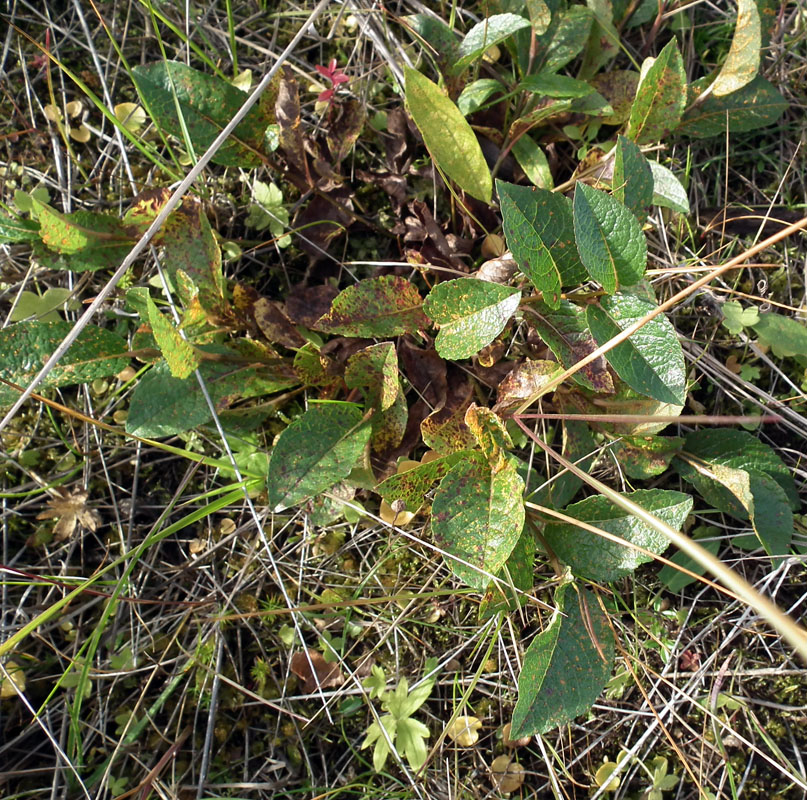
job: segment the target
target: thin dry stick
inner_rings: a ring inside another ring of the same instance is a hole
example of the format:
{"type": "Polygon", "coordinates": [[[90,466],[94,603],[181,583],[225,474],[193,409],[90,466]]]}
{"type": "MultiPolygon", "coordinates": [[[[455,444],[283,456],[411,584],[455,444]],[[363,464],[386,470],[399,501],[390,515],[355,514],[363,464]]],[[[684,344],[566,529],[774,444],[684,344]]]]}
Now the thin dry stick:
{"type": "MultiPolygon", "coordinates": [[[[681,532],[676,530],[628,498],[594,478],[556,452],[544,442],[519,419],[514,418],[520,428],[548,454],[564,467],[613,503],[664,535],[683,552],[705,568],[745,603],[759,613],[793,648],[807,663],[807,632],[795,623],[772,602],[761,594],[739,575],[700,545],[681,532]]],[[[807,224],[807,218],[802,222],[807,224]]]]}
{"type": "Polygon", "coordinates": [[[152,238],[181,201],[184,195],[199,176],[215,154],[267,88],[275,75],[322,11],[329,4],[329,0],[320,1],[276,62],[230,121],[223,129],[171,196],[153,222],[125,258],[108,282],[74,325],[71,331],[54,351],[42,368],[0,422],[0,433],[7,426],[36,388],[57,364],[111,293],[119,281],[149,244],[152,238]]]}
{"type": "MultiPolygon", "coordinates": [[[[741,265],[745,261],[807,226],[807,217],[804,218],[762,241],[696,281],[667,300],[651,311],[644,317],[629,326],[620,333],[548,382],[541,392],[545,396],[585,366],[595,361],[638,331],[648,322],[674,306],[696,291],[724,273],[741,265]]],[[[538,398],[531,398],[514,412],[519,415],[538,398]]]]}

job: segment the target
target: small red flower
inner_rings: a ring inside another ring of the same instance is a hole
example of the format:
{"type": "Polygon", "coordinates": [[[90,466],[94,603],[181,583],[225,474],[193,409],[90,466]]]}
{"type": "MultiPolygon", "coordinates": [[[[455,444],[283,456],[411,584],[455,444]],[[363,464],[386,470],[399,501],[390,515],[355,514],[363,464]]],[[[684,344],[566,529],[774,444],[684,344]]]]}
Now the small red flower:
{"type": "Polygon", "coordinates": [[[331,82],[332,87],[321,92],[318,97],[318,102],[332,102],[333,97],[336,89],[340,84],[348,82],[350,78],[337,67],[337,61],[334,57],[329,63],[327,67],[319,65],[315,66],[316,71],[322,76],[331,82]]]}

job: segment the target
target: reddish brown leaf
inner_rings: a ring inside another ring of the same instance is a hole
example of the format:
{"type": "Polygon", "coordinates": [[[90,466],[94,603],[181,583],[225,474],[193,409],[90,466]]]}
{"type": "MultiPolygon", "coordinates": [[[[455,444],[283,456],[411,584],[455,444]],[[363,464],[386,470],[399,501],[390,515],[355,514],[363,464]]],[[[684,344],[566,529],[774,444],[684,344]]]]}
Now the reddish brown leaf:
{"type": "Polygon", "coordinates": [[[331,121],[327,131],[326,140],[333,164],[337,165],[350,153],[364,126],[366,119],[366,112],[365,105],[356,100],[351,99],[340,104],[339,108],[341,112],[337,118],[331,121]]]}
{"type": "Polygon", "coordinates": [[[307,342],[297,330],[283,311],[280,303],[259,296],[253,303],[253,312],[256,323],[261,332],[270,342],[277,343],[289,348],[300,348],[307,342]]]}
{"type": "Polygon", "coordinates": [[[299,92],[297,83],[291,75],[291,70],[285,70],[279,89],[275,108],[276,118],[279,130],[280,149],[283,153],[290,168],[290,177],[296,178],[298,183],[310,186],[312,182],[308,169],[305,153],[303,132],[300,111],[299,92]]]}
{"type": "Polygon", "coordinates": [[[535,361],[527,359],[512,370],[499,385],[497,391],[497,402],[493,409],[498,415],[506,414],[527,402],[535,399],[541,392],[543,388],[551,379],[562,371],[561,365],[553,361],[535,361]]]}
{"type": "Polygon", "coordinates": [[[286,299],[285,308],[285,313],[292,322],[307,327],[313,327],[314,323],[329,310],[332,302],[339,293],[337,288],[328,284],[314,286],[298,285],[292,288],[286,299]]]}
{"type": "Polygon", "coordinates": [[[344,676],[337,663],[328,663],[318,651],[309,648],[306,653],[297,651],[292,658],[290,665],[291,671],[303,681],[302,689],[306,693],[311,694],[319,688],[323,689],[339,685],[344,682],[344,676]]]}

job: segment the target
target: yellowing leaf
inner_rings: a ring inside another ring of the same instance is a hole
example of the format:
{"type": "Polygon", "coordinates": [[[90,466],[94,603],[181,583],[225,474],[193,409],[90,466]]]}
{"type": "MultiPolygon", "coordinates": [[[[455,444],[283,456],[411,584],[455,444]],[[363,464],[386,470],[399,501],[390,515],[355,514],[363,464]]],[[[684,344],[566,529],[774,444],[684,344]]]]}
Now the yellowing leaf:
{"type": "Polygon", "coordinates": [[[0,674],[0,699],[15,697],[19,693],[24,692],[26,687],[26,677],[22,667],[12,660],[8,660],[3,666],[7,674],[0,674]]]}
{"type": "Polygon", "coordinates": [[[471,747],[479,740],[479,731],[482,726],[481,720],[474,716],[467,716],[463,715],[456,718],[446,729],[447,736],[461,747],[471,747]]]}
{"type": "Polygon", "coordinates": [[[146,114],[142,107],[138,104],[130,102],[115,104],[114,111],[115,116],[118,120],[129,132],[134,133],[138,131],[146,122],[146,114]]]}
{"type": "Polygon", "coordinates": [[[756,0],[738,0],[738,12],[735,32],[729,52],[712,87],[712,94],[719,96],[730,94],[744,87],[755,78],[759,70],[761,41],[761,24],[756,0]]]}
{"type": "Polygon", "coordinates": [[[462,189],[475,198],[490,204],[492,193],[492,181],[490,172],[475,134],[456,105],[431,81],[416,70],[405,66],[406,101],[409,111],[424,140],[425,144],[438,167],[462,189]]]}

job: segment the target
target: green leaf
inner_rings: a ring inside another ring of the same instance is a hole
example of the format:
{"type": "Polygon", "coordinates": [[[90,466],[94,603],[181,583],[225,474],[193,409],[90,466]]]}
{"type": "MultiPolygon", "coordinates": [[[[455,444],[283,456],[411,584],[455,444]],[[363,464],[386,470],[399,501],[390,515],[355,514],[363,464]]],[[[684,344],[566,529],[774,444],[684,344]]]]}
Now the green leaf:
{"type": "Polygon", "coordinates": [[[186,291],[183,295],[179,274],[184,273],[198,292],[199,303],[204,310],[227,317],[229,311],[222,269],[221,251],[201,203],[187,197],[180,206],[168,217],[156,243],[163,245],[163,261],[170,277],[175,280],[185,303],[189,305],[191,298],[186,291]]]}
{"type": "Polygon", "coordinates": [[[390,341],[370,346],[353,354],[347,361],[344,377],[347,388],[361,388],[365,390],[368,406],[384,411],[392,407],[399,393],[399,384],[398,361],[394,345],[390,341]]]}
{"type": "Polygon", "coordinates": [[[434,483],[442,479],[454,465],[470,456],[471,451],[461,450],[422,464],[391,476],[377,485],[376,490],[387,503],[391,505],[396,500],[404,501],[407,511],[415,512],[423,503],[426,494],[434,483]]]}
{"type": "MultiPolygon", "coordinates": [[[[762,344],[769,346],[777,357],[801,356],[807,355],[807,324],[802,321],[771,312],[758,313],[758,319],[753,322],[747,322],[743,324],[750,324],[762,344]]],[[[743,316],[744,319],[750,319],[751,315],[747,313],[756,309],[747,309],[743,316]]],[[[726,302],[723,307],[725,311],[726,302]]]]}
{"type": "Polygon", "coordinates": [[[387,337],[410,333],[429,327],[429,321],[422,311],[423,301],[416,287],[403,277],[387,275],[363,280],[344,290],[333,300],[329,312],[319,319],[314,327],[320,331],[354,337],[387,337]]]}
{"type": "MultiPolygon", "coordinates": [[[[561,300],[557,309],[552,309],[544,303],[531,303],[528,308],[532,312],[529,318],[540,336],[563,366],[567,369],[595,350],[598,346],[591,334],[585,319],[585,312],[575,304],[567,300],[561,300]]],[[[614,384],[604,357],[598,359],[579,370],[573,376],[573,380],[591,390],[599,393],[612,394],[614,390],[614,384]]]]}
{"type": "Polygon", "coordinates": [[[594,87],[585,82],[550,72],[543,72],[536,75],[529,75],[522,79],[518,87],[521,90],[545,96],[556,98],[575,98],[587,96],[595,91],[594,87]]]}
{"type": "Polygon", "coordinates": [[[65,269],[77,272],[117,267],[130,250],[133,240],[127,235],[121,222],[117,217],[82,210],[69,214],[63,214],[34,198],[32,202],[39,221],[41,242],[34,245],[35,256],[45,267],[53,269],[65,269]]]}
{"type": "Polygon", "coordinates": [[[567,582],[554,593],[557,610],[550,625],[533,639],[526,653],[518,684],[519,694],[512,721],[511,737],[515,738],[544,733],[570,721],[591,707],[607,683],[613,666],[614,648],[613,634],[595,596],[586,589],[567,582]]]}
{"type": "Polygon", "coordinates": [[[532,68],[533,73],[557,72],[581,53],[587,44],[593,21],[593,14],[587,7],[575,5],[557,15],[557,23],[551,25],[547,32],[538,38],[539,47],[532,68]]]}
{"type": "MultiPolygon", "coordinates": [[[[650,556],[628,546],[616,543],[570,523],[550,522],[544,528],[544,538],[561,561],[569,565],[575,575],[597,581],[612,581],[632,573],[639,565],[653,560],[650,556]]],[[[573,518],[592,525],[653,553],[661,555],[667,548],[670,542],[666,536],[613,504],[603,495],[594,495],[564,509],[564,513],[573,518]]],[[[637,491],[624,495],[679,531],[692,508],[694,500],[688,495],[680,492],[655,489],[637,491]]]]}
{"type": "Polygon", "coordinates": [[[407,717],[397,721],[396,749],[405,756],[411,768],[417,771],[425,764],[427,756],[427,749],[425,741],[430,736],[430,731],[422,722],[407,717]]]}
{"type": "Polygon", "coordinates": [[[410,27],[413,33],[429,45],[428,51],[442,68],[454,63],[458,55],[459,43],[458,39],[454,32],[441,20],[429,14],[415,14],[402,17],[403,22],[410,27]]]}
{"type": "Polygon", "coordinates": [[[638,222],[631,212],[616,199],[579,181],[575,187],[574,202],[574,227],[578,253],[590,276],[599,283],[607,293],[612,294],[621,286],[629,286],[638,282],[645,272],[647,256],[646,239],[638,222]]]}
{"type": "MultiPolygon", "coordinates": [[[[89,382],[95,379],[117,374],[128,365],[129,359],[125,354],[128,350],[126,341],[110,331],[95,327],[86,327],[63,357],[40,384],[40,388],[70,385],[89,382]]],[[[69,334],[73,327],[72,323],[61,321],[56,322],[28,321],[14,324],[0,330],[0,377],[17,384],[25,388],[36,375],[55,349],[69,334]]],[[[19,392],[0,383],[0,408],[12,405],[19,396],[19,392]]]]}
{"type": "Polygon", "coordinates": [[[514,288],[473,278],[460,278],[441,283],[433,288],[423,304],[424,311],[440,328],[435,343],[438,353],[445,359],[461,359],[473,356],[497,337],[518,308],[522,292],[514,288]]]}
{"type": "Polygon", "coordinates": [[[424,140],[426,146],[438,167],[463,190],[475,198],[485,203],[491,203],[492,181],[490,172],[475,134],[455,104],[434,83],[417,71],[409,67],[404,67],[406,103],[410,113],[424,140]]]}
{"type": "Polygon", "coordinates": [[[200,363],[200,357],[192,345],[181,336],[179,332],[164,315],[160,313],[151,297],[147,295],[147,311],[149,320],[155,340],[167,363],[173,377],[183,379],[187,378],[196,370],[200,363]]]}
{"type": "Polygon", "coordinates": [[[613,196],[631,211],[641,225],[647,218],[647,209],[653,203],[654,189],[654,180],[651,168],[647,160],[637,145],[630,140],[620,135],[618,139],[614,162],[613,183],[613,196]]]}
{"type": "Polygon", "coordinates": [[[36,241],[40,239],[40,227],[36,222],[22,219],[13,218],[1,213],[0,214],[0,243],[17,243],[27,241],[36,241]]]}
{"type": "Polygon", "coordinates": [[[788,107],[788,103],[769,81],[758,75],[754,80],[736,92],[720,97],[711,95],[701,102],[696,102],[704,90],[708,88],[709,79],[704,77],[689,86],[688,109],[682,120],[677,133],[695,138],[705,138],[724,134],[728,128],[729,133],[752,132],[771,125],[778,121],[788,107]]]}
{"type": "Polygon", "coordinates": [[[69,288],[51,287],[41,295],[26,290],[20,293],[13,310],[8,317],[8,322],[15,322],[33,317],[43,322],[59,322],[63,320],[58,311],[68,310],[75,311],[81,307],[80,303],[69,288]]]}
{"type": "Polygon", "coordinates": [[[525,524],[514,548],[498,576],[499,581],[493,582],[489,585],[480,605],[479,618],[485,620],[500,612],[512,611],[527,604],[530,599],[527,595],[534,587],[533,569],[536,546],[531,529],[525,524]]]}
{"type": "Polygon", "coordinates": [[[477,23],[465,36],[459,47],[459,58],[452,67],[452,71],[455,75],[460,72],[472,62],[483,55],[486,50],[494,45],[508,38],[520,29],[530,27],[530,21],[522,16],[510,13],[505,13],[492,16],[477,23]]]}
{"type": "MultiPolygon", "coordinates": [[[[143,437],[151,438],[175,435],[207,423],[213,417],[197,379],[185,380],[173,377],[166,361],[161,361],[139,379],[131,398],[126,426],[126,432],[143,437]]],[[[276,377],[260,369],[234,370],[233,364],[202,362],[200,369],[215,407],[219,409],[236,398],[265,395],[291,387],[298,382],[293,379],[276,377]]]]}
{"type": "Polygon", "coordinates": [[[757,75],[760,63],[761,33],[760,19],[756,0],[738,0],[738,10],[736,26],[729,52],[712,86],[711,93],[717,97],[727,95],[739,90],[752,81],[757,75]]]}
{"type": "MultiPolygon", "coordinates": [[[[606,358],[622,380],[632,389],[664,403],[684,404],[686,396],[686,372],[682,348],[674,328],[664,314],[649,321],[626,341],[606,352],[606,358]]],[[[620,332],[644,317],[656,307],[654,303],[634,295],[621,294],[610,297],[602,297],[598,305],[588,305],[586,315],[591,332],[599,345],[603,345],[620,332]]]]}
{"type": "MultiPolygon", "coordinates": [[[[791,506],[795,511],[799,508],[800,502],[793,478],[792,471],[771,447],[747,432],[725,428],[715,428],[692,433],[686,439],[685,451],[706,462],[715,463],[738,469],[751,470],[765,474],[779,484],[786,495],[791,506]]],[[[708,502],[712,502],[712,497],[707,497],[708,502]]]]}
{"type": "Polygon", "coordinates": [[[760,316],[758,310],[754,307],[743,308],[739,302],[735,301],[727,301],[722,305],[721,310],[724,316],[722,323],[731,333],[736,335],[742,332],[743,328],[752,326],[759,322],[760,316]]]}
{"type": "Polygon", "coordinates": [[[310,407],[281,433],[271,455],[268,480],[269,503],[276,512],[300,503],[332,486],[350,473],[369,442],[370,425],[362,422],[362,412],[355,405],[330,403],[310,407]]]}
{"type": "Polygon", "coordinates": [[[505,92],[505,88],[500,81],[493,79],[478,79],[465,87],[457,100],[457,105],[462,114],[467,116],[478,110],[493,94],[505,92]]]}
{"type": "Polygon", "coordinates": [[[799,507],[799,500],[790,471],[772,449],[744,431],[716,429],[698,432],[687,437],[685,453],[674,461],[675,468],[714,507],[741,520],[749,519],[760,542],[770,556],[787,554],[794,531],[792,509],[799,507]]]}
{"type": "Polygon", "coordinates": [[[662,50],[656,59],[646,59],[642,68],[642,74],[628,122],[626,136],[638,144],[642,144],[661,141],[677,128],[687,102],[687,85],[683,62],[676,42],[673,38],[662,50]]]}
{"type": "Polygon", "coordinates": [[[653,204],[660,207],[667,207],[679,213],[689,214],[690,208],[686,190],[672,171],[655,161],[648,161],[653,177],[653,204]]]}
{"type": "MultiPolygon", "coordinates": [[[[206,150],[243,105],[248,95],[223,79],[200,72],[174,60],[133,67],[131,71],[138,92],[157,126],[166,133],[183,138],[183,127],[180,121],[181,116],[193,147],[198,154],[206,150]]],[[[265,105],[258,103],[250,109],[245,118],[213,156],[213,162],[225,166],[258,167],[262,162],[264,134],[268,125],[275,122],[274,115],[265,105]]]]}
{"type": "Polygon", "coordinates": [[[484,590],[487,586],[491,576],[497,574],[506,562],[518,540],[524,523],[523,482],[518,473],[513,459],[508,459],[503,467],[497,471],[478,458],[464,460],[454,466],[443,479],[435,494],[432,509],[431,525],[436,541],[447,553],[445,558],[451,570],[473,588],[484,590]],[[450,556],[462,559],[463,564],[450,556]]]}
{"type": "Polygon", "coordinates": [[[524,134],[514,142],[511,148],[511,152],[529,180],[537,187],[543,189],[552,189],[555,184],[546,155],[539,145],[529,135],[524,134]]]}
{"type": "MultiPolygon", "coordinates": [[[[677,592],[696,581],[697,579],[669,565],[664,565],[658,574],[659,581],[671,592],[677,592]]],[[[711,526],[701,526],[693,531],[692,538],[713,555],[716,555],[720,547],[720,542],[718,538],[721,532],[718,528],[711,526]]],[[[697,562],[688,555],[682,552],[677,552],[668,559],[673,563],[698,575],[704,575],[707,571],[706,567],[697,562]]]]}
{"type": "Polygon", "coordinates": [[[551,308],[557,308],[560,303],[561,286],[577,284],[585,278],[585,270],[574,245],[574,223],[571,204],[563,195],[542,189],[532,188],[497,181],[496,186],[500,201],[504,232],[508,245],[519,267],[543,295],[544,302],[551,308]]]}

